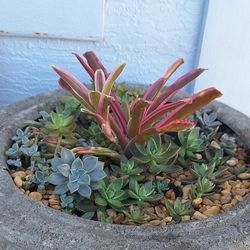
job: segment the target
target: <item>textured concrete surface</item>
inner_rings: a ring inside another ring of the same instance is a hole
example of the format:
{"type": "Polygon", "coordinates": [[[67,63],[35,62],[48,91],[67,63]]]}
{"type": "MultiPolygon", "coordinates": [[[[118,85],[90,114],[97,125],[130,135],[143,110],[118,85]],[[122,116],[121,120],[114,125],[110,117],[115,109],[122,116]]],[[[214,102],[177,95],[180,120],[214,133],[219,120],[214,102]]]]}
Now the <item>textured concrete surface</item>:
{"type": "MultiPolygon", "coordinates": [[[[203,7],[206,0],[180,0],[176,1],[168,0],[128,0],[124,1],[114,0],[106,0],[105,12],[104,39],[98,42],[82,41],[75,41],[44,39],[35,38],[9,37],[0,36],[0,81],[1,85],[0,100],[0,106],[5,105],[35,94],[52,90],[57,88],[57,75],[52,72],[50,65],[54,64],[62,67],[76,74],[84,81],[89,81],[87,74],[83,71],[80,65],[71,54],[72,50],[82,53],[88,50],[94,50],[100,57],[111,71],[117,64],[125,62],[128,64],[121,79],[119,80],[146,84],[151,83],[164,73],[166,68],[178,57],[183,57],[186,62],[180,71],[176,72],[176,77],[186,72],[194,67],[197,52],[198,48],[197,43],[200,38],[200,33],[201,21],[203,17],[203,7]]],[[[79,29],[84,25],[90,25],[87,20],[86,24],[79,23],[79,29]]]]}
{"type": "MultiPolygon", "coordinates": [[[[206,220],[163,227],[141,227],[103,224],[98,222],[85,220],[81,218],[68,215],[39,204],[33,201],[23,194],[14,184],[10,176],[6,170],[6,157],[4,153],[9,146],[11,137],[17,128],[23,126],[25,120],[37,118],[40,110],[48,110],[53,107],[60,93],[49,93],[33,97],[17,104],[0,111],[0,249],[78,249],[115,249],[119,250],[130,249],[145,249],[198,250],[202,249],[211,250],[242,249],[250,249],[250,196],[232,210],[228,212],[206,220]]],[[[246,117],[242,114],[220,103],[215,103],[211,105],[218,110],[221,120],[227,124],[240,134],[244,134],[245,141],[250,148],[250,119],[246,117]]]]}

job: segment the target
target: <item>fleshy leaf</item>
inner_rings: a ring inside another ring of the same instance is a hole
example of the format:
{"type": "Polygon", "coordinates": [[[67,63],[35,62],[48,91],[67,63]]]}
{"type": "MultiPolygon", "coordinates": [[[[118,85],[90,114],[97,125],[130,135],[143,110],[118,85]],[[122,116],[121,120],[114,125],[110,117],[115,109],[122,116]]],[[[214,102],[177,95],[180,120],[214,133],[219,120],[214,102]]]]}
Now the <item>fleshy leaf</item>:
{"type": "Polygon", "coordinates": [[[58,173],[53,173],[50,175],[49,182],[54,185],[59,185],[65,183],[65,181],[68,179],[62,175],[58,173]]]}
{"type": "Polygon", "coordinates": [[[91,181],[96,182],[101,180],[106,177],[106,173],[102,170],[97,168],[98,169],[96,169],[93,171],[89,173],[91,180],[91,181]]]}
{"type": "Polygon", "coordinates": [[[87,185],[80,185],[79,190],[78,188],[78,192],[80,195],[89,199],[91,195],[91,188],[87,185]]]}

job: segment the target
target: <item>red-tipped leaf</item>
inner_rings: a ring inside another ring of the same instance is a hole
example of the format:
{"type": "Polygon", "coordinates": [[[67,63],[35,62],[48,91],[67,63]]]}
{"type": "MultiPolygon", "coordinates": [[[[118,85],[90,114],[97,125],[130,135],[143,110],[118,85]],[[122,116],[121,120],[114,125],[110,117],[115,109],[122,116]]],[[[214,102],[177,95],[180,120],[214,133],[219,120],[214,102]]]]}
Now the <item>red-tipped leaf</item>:
{"type": "Polygon", "coordinates": [[[94,72],[91,67],[87,64],[81,56],[75,52],[72,52],[72,54],[76,56],[76,57],[83,67],[87,72],[92,79],[93,81],[94,79],[94,72]]]}

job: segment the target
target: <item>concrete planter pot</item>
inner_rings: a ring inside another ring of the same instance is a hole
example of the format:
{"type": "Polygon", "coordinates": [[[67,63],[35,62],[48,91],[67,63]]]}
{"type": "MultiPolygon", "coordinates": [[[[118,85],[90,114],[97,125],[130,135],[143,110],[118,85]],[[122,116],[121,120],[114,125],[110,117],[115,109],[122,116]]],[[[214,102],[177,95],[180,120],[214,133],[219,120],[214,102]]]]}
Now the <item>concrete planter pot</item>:
{"type": "MultiPolygon", "coordinates": [[[[86,220],[63,213],[52,209],[35,202],[22,193],[14,184],[9,174],[5,169],[7,167],[5,152],[11,143],[10,139],[18,128],[23,127],[25,119],[37,119],[39,110],[51,110],[54,106],[57,100],[63,93],[59,91],[39,95],[17,103],[6,108],[0,111],[0,249],[113,249],[200,249],[250,249],[250,195],[241,203],[228,212],[202,221],[198,221],[163,227],[148,227],[116,225],[104,224],[99,222],[86,220]]],[[[209,106],[218,112],[219,119],[235,131],[250,149],[250,118],[239,112],[219,102],[214,102],[209,106]]]]}

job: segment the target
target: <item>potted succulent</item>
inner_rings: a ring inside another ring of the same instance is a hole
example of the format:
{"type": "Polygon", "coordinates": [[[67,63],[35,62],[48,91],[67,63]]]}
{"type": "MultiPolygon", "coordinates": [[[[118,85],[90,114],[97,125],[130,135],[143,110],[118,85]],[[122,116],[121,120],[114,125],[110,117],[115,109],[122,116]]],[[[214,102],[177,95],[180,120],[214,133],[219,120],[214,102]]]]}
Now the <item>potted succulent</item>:
{"type": "Polygon", "coordinates": [[[205,69],[195,69],[176,80],[173,84],[164,87],[165,83],[184,61],[179,59],[155,82],[149,88],[115,84],[126,64],[120,65],[110,74],[93,52],[85,52],[84,57],[74,54],[91,78],[93,86],[87,86],[70,73],[58,67],[52,67],[59,76],[59,85],[71,95],[58,91],[38,96],[9,107],[1,111],[1,159],[0,185],[1,213],[0,244],[18,249],[26,247],[30,249],[94,249],[98,248],[105,249],[182,249],[184,243],[191,249],[199,249],[203,246],[208,249],[224,249],[249,246],[249,219],[246,213],[250,212],[248,195],[250,188],[250,178],[248,149],[250,145],[249,118],[225,105],[214,102],[209,106],[205,106],[222,94],[216,88],[209,88],[191,96],[179,94],[180,90],[201,74],[205,69]]]}

